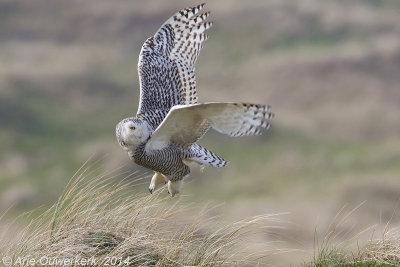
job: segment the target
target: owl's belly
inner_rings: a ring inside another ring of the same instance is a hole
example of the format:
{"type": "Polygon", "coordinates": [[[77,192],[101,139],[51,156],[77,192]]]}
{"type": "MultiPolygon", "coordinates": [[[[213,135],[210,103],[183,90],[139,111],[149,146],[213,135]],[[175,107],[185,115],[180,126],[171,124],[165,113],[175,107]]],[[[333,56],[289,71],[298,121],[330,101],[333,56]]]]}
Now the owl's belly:
{"type": "Polygon", "coordinates": [[[190,170],[187,165],[182,162],[182,158],[185,158],[187,155],[181,150],[174,147],[168,147],[161,150],[153,151],[147,154],[143,149],[143,153],[134,153],[131,157],[135,163],[146,168],[159,172],[167,176],[172,180],[179,180],[188,174],[189,174],[190,170]]]}

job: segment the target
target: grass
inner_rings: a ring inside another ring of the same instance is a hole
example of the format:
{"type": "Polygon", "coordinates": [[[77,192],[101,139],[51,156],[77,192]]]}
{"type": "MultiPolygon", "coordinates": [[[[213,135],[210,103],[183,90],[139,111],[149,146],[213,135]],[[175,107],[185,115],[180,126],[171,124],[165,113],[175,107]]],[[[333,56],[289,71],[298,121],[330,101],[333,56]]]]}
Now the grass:
{"type": "MultiPolygon", "coordinates": [[[[171,199],[162,188],[153,194],[139,193],[133,189],[145,178],[136,178],[134,173],[129,174],[116,171],[105,173],[99,168],[100,164],[85,165],[76,173],[54,205],[47,209],[35,210],[23,216],[31,221],[23,230],[13,231],[13,226],[22,222],[21,217],[0,230],[0,258],[7,256],[15,263],[27,258],[36,259],[43,257],[63,259],[94,259],[95,266],[104,266],[112,261],[123,266],[254,266],[266,264],[266,260],[273,250],[254,253],[246,247],[253,242],[252,237],[266,233],[274,235],[279,240],[279,231],[274,231],[283,226],[277,215],[265,215],[252,217],[230,224],[222,224],[219,216],[212,215],[216,211],[206,206],[199,211],[198,206],[185,203],[185,196],[171,199]]],[[[400,229],[387,227],[381,237],[376,239],[371,238],[367,245],[353,252],[348,251],[345,245],[335,242],[341,235],[350,236],[346,228],[340,228],[359,206],[346,214],[344,207],[332,221],[321,241],[315,232],[314,255],[311,260],[303,265],[307,267],[342,266],[397,266],[400,262],[400,229]]],[[[360,233],[346,241],[351,243],[359,237],[360,233]]],[[[23,262],[15,266],[27,266],[23,262]]]]}
{"type": "MultiPolygon", "coordinates": [[[[314,255],[310,262],[304,264],[305,267],[323,267],[327,266],[356,267],[379,267],[400,266],[400,232],[398,228],[394,228],[390,229],[389,222],[386,226],[381,237],[377,238],[371,237],[367,244],[362,247],[357,247],[356,251],[346,250],[344,244],[335,244],[335,239],[343,233],[339,229],[341,224],[343,224],[351,215],[355,211],[363,204],[361,204],[348,213],[343,215],[344,208],[340,210],[336,217],[333,219],[331,224],[328,228],[323,240],[319,243],[317,234],[315,234],[314,245],[314,255]]],[[[359,236],[371,229],[366,229],[350,239],[346,242],[358,241],[359,236]]]]}
{"type": "Polygon", "coordinates": [[[126,175],[124,179],[118,181],[119,176],[114,173],[99,175],[99,170],[92,166],[82,168],[72,179],[55,204],[42,212],[39,216],[34,216],[30,223],[16,235],[12,235],[7,240],[6,235],[12,231],[5,229],[0,233],[4,235],[0,247],[0,258],[7,255],[14,262],[23,257],[39,259],[43,256],[60,258],[79,257],[86,259],[94,257],[97,265],[102,266],[112,259],[123,262],[124,266],[253,266],[260,260],[258,255],[248,255],[241,253],[241,245],[258,226],[270,225],[276,221],[275,216],[257,216],[228,225],[218,226],[218,218],[209,214],[212,209],[206,208],[200,211],[194,210],[191,205],[182,203],[185,197],[171,199],[164,190],[159,190],[154,194],[132,194],[132,183],[137,183],[141,178],[133,179],[134,174],[126,175]],[[195,214],[192,218],[188,218],[188,214],[195,214]]]}

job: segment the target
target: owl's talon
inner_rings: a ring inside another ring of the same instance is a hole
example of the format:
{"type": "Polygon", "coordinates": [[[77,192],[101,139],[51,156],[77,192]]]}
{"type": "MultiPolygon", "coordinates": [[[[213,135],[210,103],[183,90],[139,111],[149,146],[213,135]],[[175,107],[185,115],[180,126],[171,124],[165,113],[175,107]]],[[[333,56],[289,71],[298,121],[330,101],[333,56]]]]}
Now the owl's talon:
{"type": "Polygon", "coordinates": [[[165,177],[161,173],[157,172],[156,171],[152,178],[149,188],[150,193],[154,192],[159,185],[163,183],[161,182],[165,182],[165,177]]]}
{"type": "Polygon", "coordinates": [[[171,196],[172,197],[173,197],[177,194],[180,193],[180,189],[182,185],[182,180],[174,181],[170,181],[172,180],[168,181],[168,191],[171,196]]]}

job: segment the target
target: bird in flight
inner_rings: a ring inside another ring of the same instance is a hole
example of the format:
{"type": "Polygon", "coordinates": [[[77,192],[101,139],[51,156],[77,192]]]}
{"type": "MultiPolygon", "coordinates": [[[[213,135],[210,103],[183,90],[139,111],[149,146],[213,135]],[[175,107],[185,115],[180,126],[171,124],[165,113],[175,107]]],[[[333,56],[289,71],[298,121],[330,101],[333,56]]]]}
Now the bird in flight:
{"type": "Polygon", "coordinates": [[[178,12],[166,21],[154,35],[146,40],[142,47],[139,58],[138,69],[140,84],[140,101],[136,116],[123,119],[116,125],[116,136],[119,143],[133,161],[137,164],[155,171],[149,187],[150,194],[161,184],[168,183],[168,192],[172,197],[180,192],[183,179],[189,175],[191,162],[203,166],[225,167],[227,163],[224,159],[196,143],[211,128],[223,134],[233,136],[260,135],[262,128],[268,129],[273,115],[270,111],[270,107],[266,105],[226,102],[218,102],[198,103],[195,76],[195,64],[204,42],[209,37],[204,33],[214,23],[205,21],[211,12],[198,14],[206,4],[201,4],[195,7],[189,7],[178,12]]]}

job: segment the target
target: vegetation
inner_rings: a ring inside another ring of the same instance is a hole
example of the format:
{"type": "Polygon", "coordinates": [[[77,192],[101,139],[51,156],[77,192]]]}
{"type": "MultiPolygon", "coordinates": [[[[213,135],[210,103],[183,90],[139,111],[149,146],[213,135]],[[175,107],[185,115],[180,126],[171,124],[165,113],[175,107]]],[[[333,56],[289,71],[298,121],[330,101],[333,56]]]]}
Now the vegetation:
{"type": "MultiPolygon", "coordinates": [[[[196,216],[190,217],[190,205],[171,200],[164,190],[158,190],[154,195],[132,194],[132,182],[126,181],[134,175],[125,175],[125,179],[115,184],[116,173],[96,175],[96,168],[84,166],[72,179],[63,193],[53,206],[34,218],[28,226],[16,236],[12,236],[8,242],[0,242],[0,258],[8,256],[18,266],[28,266],[29,264],[18,264],[22,258],[28,257],[37,261],[44,256],[51,258],[70,258],[94,259],[95,266],[115,265],[132,266],[253,266],[257,263],[259,255],[247,255],[242,253],[243,241],[249,239],[262,225],[264,233],[276,223],[276,216],[259,216],[239,221],[232,224],[218,226],[218,217],[208,216],[212,209],[208,208],[196,212],[196,216]]],[[[8,231],[3,229],[2,235],[8,231]]],[[[141,178],[135,178],[136,183],[141,178]]]]}
{"type": "MultiPolygon", "coordinates": [[[[8,257],[17,266],[29,266],[27,259],[45,262],[52,259],[90,262],[92,266],[116,265],[121,266],[255,266],[266,263],[264,259],[273,254],[273,250],[250,253],[245,247],[256,235],[269,233],[274,234],[282,228],[283,223],[277,214],[252,217],[230,224],[222,224],[219,216],[211,215],[215,210],[206,207],[198,212],[197,207],[184,202],[184,197],[177,201],[168,197],[164,189],[158,190],[152,195],[132,194],[133,185],[144,178],[133,178],[135,174],[125,174],[117,170],[105,174],[94,164],[84,166],[75,174],[62,194],[54,205],[47,209],[43,209],[35,215],[29,214],[25,215],[31,222],[23,229],[9,235],[14,222],[1,229],[0,258],[8,257]],[[124,178],[116,182],[119,176],[124,178]]],[[[400,261],[400,242],[398,229],[386,230],[381,238],[370,240],[367,245],[352,253],[332,244],[341,233],[336,230],[355,210],[342,217],[343,209],[334,219],[321,243],[316,234],[314,256],[310,262],[302,264],[306,267],[344,266],[351,267],[382,267],[397,266],[400,261]]],[[[78,262],[68,266],[79,266],[78,262]]]]}
{"type": "MultiPolygon", "coordinates": [[[[379,267],[400,266],[400,247],[399,228],[391,228],[389,222],[386,226],[381,236],[378,238],[371,237],[366,245],[360,246],[353,250],[345,249],[343,245],[335,244],[335,240],[339,235],[344,234],[337,231],[341,224],[353,214],[359,207],[357,207],[344,216],[342,214],[344,209],[339,212],[330,225],[324,238],[320,244],[318,241],[318,235],[315,236],[315,241],[314,256],[310,262],[304,264],[304,267],[320,267],[331,266],[354,267],[379,267]]],[[[358,238],[363,233],[359,233],[358,235],[346,241],[349,242],[359,242],[358,238]]]]}

